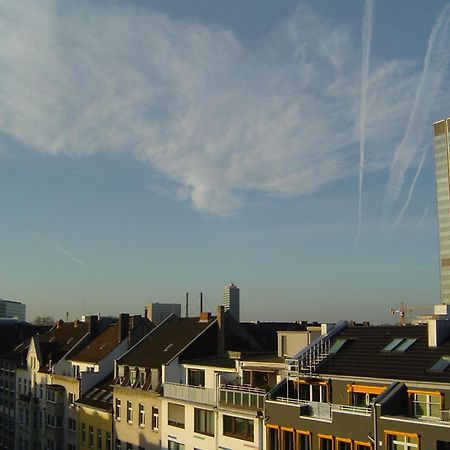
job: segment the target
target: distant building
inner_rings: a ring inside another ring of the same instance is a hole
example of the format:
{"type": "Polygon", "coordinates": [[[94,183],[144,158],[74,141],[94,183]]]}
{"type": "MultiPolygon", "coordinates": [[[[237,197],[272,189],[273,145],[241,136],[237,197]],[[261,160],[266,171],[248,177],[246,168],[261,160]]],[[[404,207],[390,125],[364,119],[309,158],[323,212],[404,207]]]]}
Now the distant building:
{"type": "Polygon", "coordinates": [[[0,318],[15,318],[21,320],[25,320],[26,312],[26,305],[22,303],[14,301],[8,300],[0,299],[0,318]]]}
{"type": "Polygon", "coordinates": [[[450,300],[450,236],[448,231],[450,228],[450,203],[449,156],[450,145],[449,144],[449,137],[450,119],[446,119],[434,123],[434,139],[436,182],[438,229],[439,237],[440,281],[441,301],[446,302],[450,300]]]}
{"type": "Polygon", "coordinates": [[[171,303],[163,303],[155,302],[157,303],[152,303],[145,306],[145,315],[147,319],[151,321],[156,325],[160,323],[172,314],[174,314],[181,318],[181,304],[171,303]]]}
{"type": "Polygon", "coordinates": [[[229,310],[231,314],[238,323],[240,320],[240,292],[238,287],[232,283],[224,287],[224,301],[225,311],[229,310]]]}

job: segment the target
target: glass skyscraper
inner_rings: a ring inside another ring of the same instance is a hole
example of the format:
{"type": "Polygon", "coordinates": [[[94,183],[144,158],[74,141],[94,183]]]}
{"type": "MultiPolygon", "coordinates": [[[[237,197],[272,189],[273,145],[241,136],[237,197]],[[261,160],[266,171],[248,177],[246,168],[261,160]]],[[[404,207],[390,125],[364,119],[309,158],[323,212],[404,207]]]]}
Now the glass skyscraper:
{"type": "Polygon", "coordinates": [[[445,303],[450,303],[450,179],[449,175],[450,165],[450,153],[449,142],[450,118],[433,123],[434,131],[434,140],[435,158],[436,180],[437,210],[439,245],[440,269],[440,283],[441,301],[445,303]]]}

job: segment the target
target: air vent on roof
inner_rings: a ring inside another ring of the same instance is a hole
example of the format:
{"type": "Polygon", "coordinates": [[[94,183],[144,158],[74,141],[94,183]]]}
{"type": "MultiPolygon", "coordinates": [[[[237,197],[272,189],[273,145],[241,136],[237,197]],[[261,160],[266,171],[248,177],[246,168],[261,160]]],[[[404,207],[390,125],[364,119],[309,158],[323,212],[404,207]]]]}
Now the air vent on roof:
{"type": "Polygon", "coordinates": [[[444,356],[439,360],[431,367],[430,371],[437,372],[445,372],[448,368],[450,365],[450,356],[444,356]]]}

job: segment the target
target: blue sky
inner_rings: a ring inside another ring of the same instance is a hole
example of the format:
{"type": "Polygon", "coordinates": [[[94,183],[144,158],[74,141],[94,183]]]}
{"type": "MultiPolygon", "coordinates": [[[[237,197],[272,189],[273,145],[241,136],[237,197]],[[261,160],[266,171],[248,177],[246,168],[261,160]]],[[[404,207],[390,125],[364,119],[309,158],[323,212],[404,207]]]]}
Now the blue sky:
{"type": "Polygon", "coordinates": [[[0,0],[0,199],[2,210],[0,241],[0,297],[25,301],[29,319],[41,314],[73,318],[85,314],[141,313],[147,301],[184,302],[184,293],[191,292],[191,315],[198,312],[199,292],[203,290],[206,306],[213,311],[222,300],[224,285],[232,281],[241,287],[241,316],[247,320],[393,320],[387,310],[405,301],[408,305],[431,305],[439,300],[437,238],[431,122],[450,115],[449,65],[450,7],[445,1],[289,1],[233,0],[222,2],[209,0],[60,2],[47,0],[17,2],[0,0]]]}

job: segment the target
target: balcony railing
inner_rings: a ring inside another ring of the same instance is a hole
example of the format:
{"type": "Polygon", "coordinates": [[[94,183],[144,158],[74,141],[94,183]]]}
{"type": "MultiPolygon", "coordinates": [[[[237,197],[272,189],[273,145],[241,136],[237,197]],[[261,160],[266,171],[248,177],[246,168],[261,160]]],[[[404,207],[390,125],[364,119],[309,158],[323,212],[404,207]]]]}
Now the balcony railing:
{"type": "Polygon", "coordinates": [[[264,389],[257,388],[253,388],[249,386],[235,385],[224,385],[219,388],[219,403],[248,408],[259,409],[263,409],[266,392],[264,389]]]}
{"type": "Polygon", "coordinates": [[[214,389],[175,383],[169,383],[165,382],[164,385],[164,396],[176,399],[214,406],[215,406],[216,402],[216,397],[214,389]]]}

